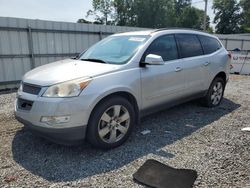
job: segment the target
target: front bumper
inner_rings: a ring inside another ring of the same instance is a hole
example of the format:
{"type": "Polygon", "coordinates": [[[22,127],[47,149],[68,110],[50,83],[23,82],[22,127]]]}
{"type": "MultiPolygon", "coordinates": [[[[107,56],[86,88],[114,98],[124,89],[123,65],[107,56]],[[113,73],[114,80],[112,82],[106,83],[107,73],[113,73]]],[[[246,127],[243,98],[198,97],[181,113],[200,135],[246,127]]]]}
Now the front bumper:
{"type": "Polygon", "coordinates": [[[56,143],[67,145],[71,145],[84,139],[85,137],[88,121],[90,115],[91,109],[89,108],[91,105],[89,98],[85,96],[81,96],[73,98],[65,98],[67,99],[59,98],[46,98],[38,96],[25,93],[18,93],[16,102],[15,103],[15,115],[16,119],[22,123],[33,132],[56,143]],[[41,117],[45,116],[69,116],[70,120],[66,123],[52,124],[48,124],[44,122],[41,122],[41,117]],[[31,107],[22,109],[19,104],[20,99],[25,100],[31,101],[31,107]]]}
{"type": "Polygon", "coordinates": [[[32,132],[37,135],[47,139],[51,141],[59,144],[68,145],[72,145],[77,144],[84,140],[86,134],[86,130],[87,126],[86,125],[82,126],[73,127],[63,128],[48,128],[34,125],[31,123],[21,118],[16,116],[16,119],[20,122],[32,132]]]}

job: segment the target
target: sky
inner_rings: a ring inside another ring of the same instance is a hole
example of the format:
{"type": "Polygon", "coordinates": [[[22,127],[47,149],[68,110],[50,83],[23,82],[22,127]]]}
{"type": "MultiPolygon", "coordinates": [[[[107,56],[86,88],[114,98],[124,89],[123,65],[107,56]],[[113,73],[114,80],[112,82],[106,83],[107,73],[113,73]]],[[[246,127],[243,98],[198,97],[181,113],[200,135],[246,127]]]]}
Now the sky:
{"type": "MultiPolygon", "coordinates": [[[[0,17],[9,17],[26,18],[31,19],[50,20],[55,21],[76,22],[80,18],[84,18],[87,12],[92,6],[92,0],[0,0],[0,17]]],[[[203,10],[205,5],[203,0],[193,0],[193,6],[203,10]]],[[[208,0],[208,14],[212,21],[214,16],[212,9],[212,0],[208,0]]]]}
{"type": "Polygon", "coordinates": [[[33,19],[48,20],[57,21],[76,22],[80,18],[84,18],[88,10],[91,9],[92,1],[90,0],[0,0],[0,17],[11,17],[24,18],[33,19]]]}

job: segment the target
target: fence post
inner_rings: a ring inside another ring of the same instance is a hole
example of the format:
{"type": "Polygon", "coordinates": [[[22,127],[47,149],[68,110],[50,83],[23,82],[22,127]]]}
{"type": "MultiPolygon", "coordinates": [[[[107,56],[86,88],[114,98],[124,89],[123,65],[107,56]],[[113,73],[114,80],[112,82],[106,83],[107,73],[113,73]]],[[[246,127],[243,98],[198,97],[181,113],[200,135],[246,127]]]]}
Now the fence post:
{"type": "Polygon", "coordinates": [[[241,43],[241,50],[243,50],[244,44],[244,40],[242,40],[241,43]]]}
{"type": "Polygon", "coordinates": [[[102,30],[101,32],[100,30],[99,35],[100,40],[102,40],[103,36],[102,30]]]}
{"type": "Polygon", "coordinates": [[[228,50],[227,47],[228,43],[228,39],[225,39],[225,46],[226,50],[228,50]]]}
{"type": "Polygon", "coordinates": [[[30,26],[28,26],[27,30],[28,28],[28,43],[29,53],[31,60],[31,69],[35,68],[35,60],[34,56],[33,41],[32,34],[32,30],[30,26]]]}

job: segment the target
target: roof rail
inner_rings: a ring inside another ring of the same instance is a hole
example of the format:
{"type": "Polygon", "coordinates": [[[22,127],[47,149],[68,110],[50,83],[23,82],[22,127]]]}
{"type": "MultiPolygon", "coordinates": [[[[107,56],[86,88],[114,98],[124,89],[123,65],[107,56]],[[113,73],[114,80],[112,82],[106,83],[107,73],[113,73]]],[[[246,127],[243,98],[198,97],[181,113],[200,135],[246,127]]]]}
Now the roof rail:
{"type": "Polygon", "coordinates": [[[161,31],[169,30],[173,30],[175,29],[178,30],[176,29],[184,30],[199,31],[200,32],[207,33],[209,33],[201,30],[191,28],[187,28],[175,27],[170,27],[168,28],[162,28],[156,29],[153,31],[151,32],[153,33],[161,31]]]}

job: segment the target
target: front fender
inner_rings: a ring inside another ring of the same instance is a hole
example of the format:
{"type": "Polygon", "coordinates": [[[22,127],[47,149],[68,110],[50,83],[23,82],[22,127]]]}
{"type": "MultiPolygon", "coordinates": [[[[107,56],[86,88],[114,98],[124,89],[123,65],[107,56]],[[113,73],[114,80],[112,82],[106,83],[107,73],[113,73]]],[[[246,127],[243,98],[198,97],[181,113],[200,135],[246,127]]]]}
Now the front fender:
{"type": "Polygon", "coordinates": [[[133,96],[137,102],[138,108],[140,111],[142,105],[141,98],[141,89],[140,70],[138,69],[128,69],[130,70],[121,71],[93,78],[93,79],[89,85],[85,88],[81,94],[81,97],[84,101],[84,99],[88,100],[88,111],[90,112],[89,117],[94,108],[101,100],[110,95],[119,92],[124,92],[129,94],[133,96]]]}

